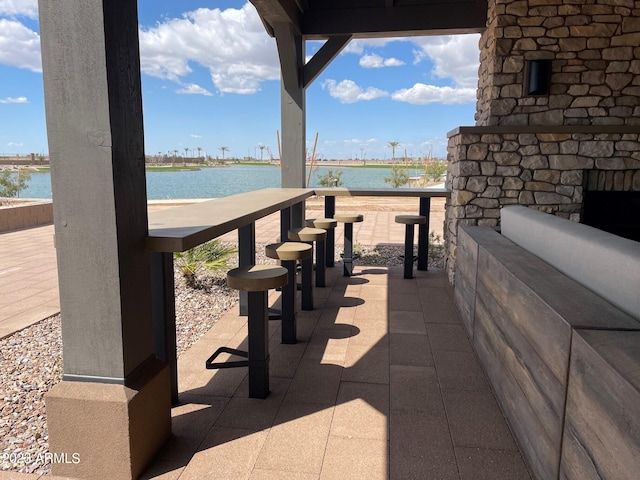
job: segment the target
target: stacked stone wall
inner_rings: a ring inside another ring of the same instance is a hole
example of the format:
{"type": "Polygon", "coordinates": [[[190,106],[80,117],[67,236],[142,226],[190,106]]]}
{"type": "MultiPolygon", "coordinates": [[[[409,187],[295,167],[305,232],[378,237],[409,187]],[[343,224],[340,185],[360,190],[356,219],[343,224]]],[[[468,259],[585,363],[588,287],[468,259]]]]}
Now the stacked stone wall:
{"type": "Polygon", "coordinates": [[[487,27],[480,40],[480,60],[478,98],[476,114],[476,126],[502,125],[640,125],[640,1],[626,0],[511,0],[489,0],[487,27]],[[527,96],[524,92],[526,61],[540,59],[551,60],[552,72],[549,95],[527,96]]]}
{"type": "Polygon", "coordinates": [[[640,191],[640,130],[632,128],[607,128],[583,127],[573,131],[568,127],[544,130],[540,128],[466,127],[450,134],[448,152],[448,184],[452,191],[452,196],[447,205],[444,235],[447,255],[447,266],[450,280],[453,284],[457,243],[458,225],[499,226],[500,210],[505,205],[520,204],[576,221],[580,221],[584,189],[597,190],[640,191]]]}

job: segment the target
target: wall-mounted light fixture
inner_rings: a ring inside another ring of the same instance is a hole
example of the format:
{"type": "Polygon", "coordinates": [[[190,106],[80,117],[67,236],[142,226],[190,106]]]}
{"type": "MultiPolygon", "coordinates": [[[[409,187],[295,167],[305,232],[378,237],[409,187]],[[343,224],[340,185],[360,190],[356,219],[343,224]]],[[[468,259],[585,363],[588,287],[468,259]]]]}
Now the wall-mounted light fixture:
{"type": "Polygon", "coordinates": [[[541,59],[537,60],[530,60],[525,63],[525,95],[534,96],[548,95],[551,78],[551,60],[547,59],[541,59]]]}

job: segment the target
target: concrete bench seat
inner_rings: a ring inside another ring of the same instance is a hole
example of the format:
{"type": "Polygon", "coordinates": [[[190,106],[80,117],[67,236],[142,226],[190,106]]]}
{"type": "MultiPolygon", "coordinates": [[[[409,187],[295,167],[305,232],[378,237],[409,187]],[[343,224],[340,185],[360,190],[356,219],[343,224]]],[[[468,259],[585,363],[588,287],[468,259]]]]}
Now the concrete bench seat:
{"type": "Polygon", "coordinates": [[[501,231],[504,236],[591,290],[635,318],[640,319],[640,243],[614,235],[586,225],[573,222],[521,206],[510,206],[501,209],[501,231]]]}
{"type": "MultiPolygon", "coordinates": [[[[607,465],[609,476],[601,478],[626,478],[623,472],[640,471],[640,435],[628,435],[640,428],[640,393],[637,375],[640,365],[640,321],[538,256],[490,228],[460,226],[456,268],[455,303],[496,395],[534,473],[538,479],[591,478],[600,470],[600,463],[607,465]],[[619,458],[608,450],[610,442],[624,446],[626,453],[619,458]],[[585,426],[585,419],[598,425],[606,438],[590,435],[593,426],[585,426]],[[618,389],[628,393],[628,398],[620,398],[610,391],[610,379],[616,383],[618,389]],[[590,331],[608,338],[594,346],[590,331]],[[623,342],[610,341],[616,334],[628,339],[623,342]],[[607,378],[599,382],[598,375],[607,378]]],[[[535,227],[523,220],[510,225],[527,237],[535,227]]],[[[556,238],[549,233],[539,239],[548,248],[556,247],[556,238]]]]}

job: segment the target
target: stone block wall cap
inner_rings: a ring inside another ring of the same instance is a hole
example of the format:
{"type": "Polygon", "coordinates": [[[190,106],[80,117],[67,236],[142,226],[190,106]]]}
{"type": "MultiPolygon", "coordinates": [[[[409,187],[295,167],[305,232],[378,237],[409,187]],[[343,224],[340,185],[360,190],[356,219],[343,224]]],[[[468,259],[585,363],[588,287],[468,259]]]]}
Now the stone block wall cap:
{"type": "Polygon", "coordinates": [[[289,240],[295,240],[293,241],[303,242],[324,241],[326,238],[326,230],[317,228],[307,227],[302,227],[289,230],[288,234],[289,240]]]}
{"type": "Polygon", "coordinates": [[[227,282],[230,288],[246,291],[265,291],[283,286],[287,283],[288,276],[288,272],[286,268],[280,266],[268,265],[252,265],[244,267],[234,268],[227,273],[227,282]]]}
{"type": "Polygon", "coordinates": [[[329,229],[337,227],[337,220],[330,218],[311,218],[305,220],[305,225],[308,227],[313,227],[323,229],[329,229]]]}
{"type": "Polygon", "coordinates": [[[412,224],[426,224],[426,216],[414,215],[396,215],[395,222],[398,223],[407,225],[412,224]]]}
{"type": "Polygon", "coordinates": [[[312,247],[310,244],[298,242],[281,242],[272,244],[266,245],[265,250],[265,255],[270,258],[288,261],[308,259],[312,256],[312,247]]]}
{"type": "Polygon", "coordinates": [[[499,126],[460,126],[446,133],[448,138],[464,134],[506,134],[510,133],[521,134],[545,134],[562,133],[571,134],[575,133],[594,134],[636,134],[640,133],[640,126],[636,125],[533,125],[524,125],[512,126],[503,125],[499,126]]]}
{"type": "Polygon", "coordinates": [[[361,214],[338,214],[334,215],[334,220],[341,223],[353,223],[362,222],[363,220],[363,215],[361,214]]]}

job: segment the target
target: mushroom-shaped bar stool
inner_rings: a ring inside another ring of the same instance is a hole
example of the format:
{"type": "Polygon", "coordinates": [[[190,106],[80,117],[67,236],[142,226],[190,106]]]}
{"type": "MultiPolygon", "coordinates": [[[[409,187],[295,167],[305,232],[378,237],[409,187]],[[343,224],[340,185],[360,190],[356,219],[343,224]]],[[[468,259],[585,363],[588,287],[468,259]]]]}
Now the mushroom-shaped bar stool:
{"type": "Polygon", "coordinates": [[[220,347],[206,362],[206,369],[232,368],[248,366],[249,374],[249,398],[266,398],[269,393],[269,348],[268,325],[268,290],[286,285],[288,278],[288,270],[282,266],[268,265],[251,265],[232,269],[227,274],[227,283],[230,288],[248,292],[248,352],[227,347],[220,347]],[[214,362],[215,358],[222,353],[226,353],[247,358],[242,361],[214,362]]]}
{"type": "Polygon", "coordinates": [[[288,273],[288,283],[282,288],[281,299],[281,343],[286,344],[294,344],[297,342],[296,323],[296,262],[311,258],[312,254],[312,246],[306,243],[298,242],[281,242],[272,244],[266,245],[265,250],[265,255],[270,258],[281,260],[281,265],[287,269],[288,273]]]}
{"type": "Polygon", "coordinates": [[[409,279],[413,278],[413,264],[416,259],[413,254],[414,226],[417,224],[426,224],[426,217],[419,215],[398,215],[394,218],[396,223],[404,224],[406,226],[405,231],[404,260],[404,278],[409,279]]]}
{"type": "Polygon", "coordinates": [[[353,255],[353,223],[362,222],[363,220],[363,215],[359,214],[335,214],[334,219],[340,223],[344,223],[344,242],[343,265],[343,276],[352,276],[353,272],[353,260],[359,257],[353,255]]]}
{"type": "MultiPolygon", "coordinates": [[[[330,255],[333,256],[334,252],[327,249],[325,240],[317,242],[317,247],[315,255],[316,262],[315,265],[316,273],[315,278],[317,287],[325,287],[326,284],[325,279],[325,267],[330,263],[326,260],[330,255]]],[[[337,226],[337,222],[335,219],[327,218],[313,218],[311,219],[306,219],[304,224],[308,227],[317,228],[326,230],[333,229],[337,226]]]]}
{"type": "MultiPolygon", "coordinates": [[[[302,310],[313,310],[313,252],[311,257],[302,261],[302,310]]],[[[321,241],[323,246],[318,248],[323,248],[326,237],[326,230],[322,229],[307,227],[289,229],[288,235],[289,240],[308,243],[313,247],[313,241],[320,245],[321,241]]]]}

